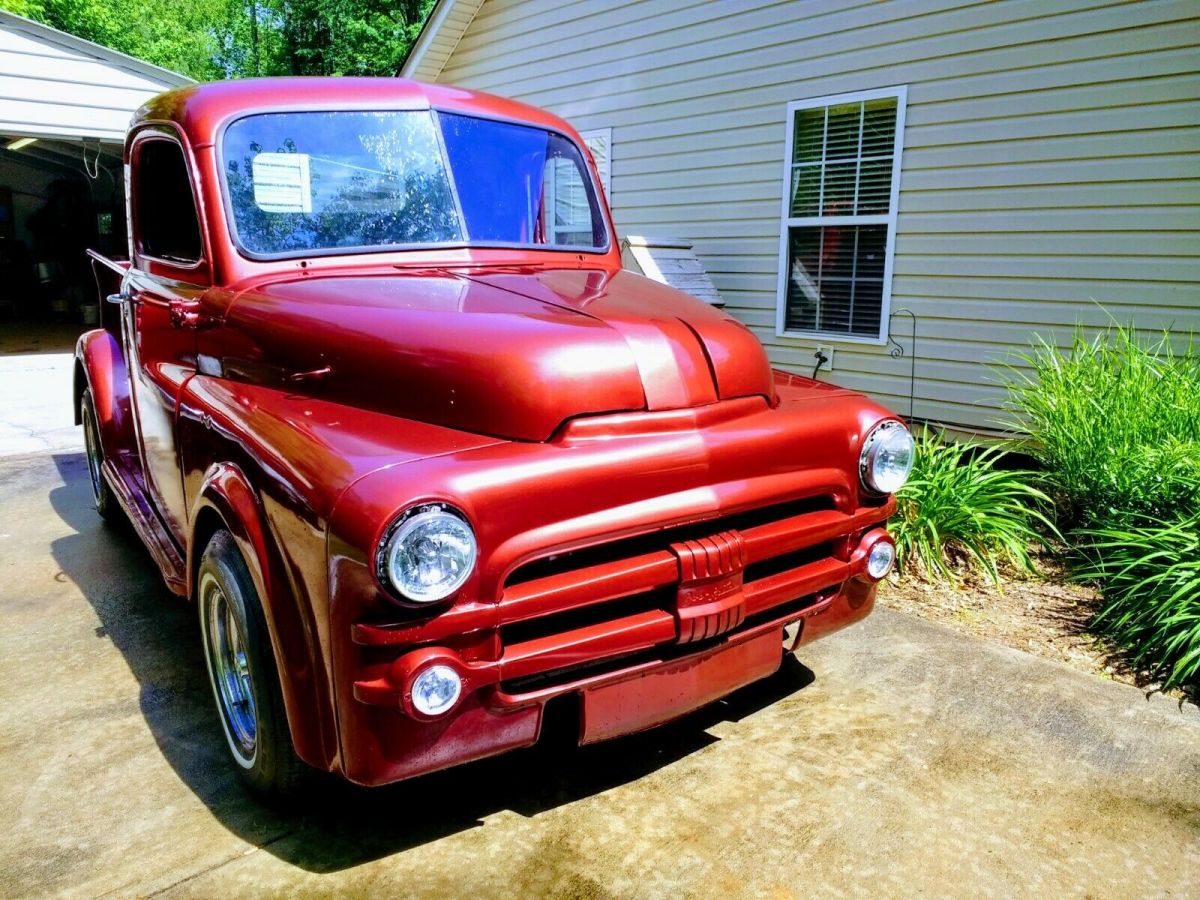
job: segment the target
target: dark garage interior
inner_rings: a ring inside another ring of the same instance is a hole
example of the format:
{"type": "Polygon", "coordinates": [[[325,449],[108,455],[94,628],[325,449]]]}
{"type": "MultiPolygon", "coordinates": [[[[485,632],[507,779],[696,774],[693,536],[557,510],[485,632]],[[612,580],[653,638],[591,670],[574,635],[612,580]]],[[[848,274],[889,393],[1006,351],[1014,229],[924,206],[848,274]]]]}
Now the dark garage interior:
{"type": "Polygon", "coordinates": [[[97,291],[86,249],[93,248],[108,254],[126,255],[123,175],[120,146],[96,141],[39,139],[12,136],[0,137],[0,285],[0,321],[30,325],[85,326],[98,322],[97,291]]]}

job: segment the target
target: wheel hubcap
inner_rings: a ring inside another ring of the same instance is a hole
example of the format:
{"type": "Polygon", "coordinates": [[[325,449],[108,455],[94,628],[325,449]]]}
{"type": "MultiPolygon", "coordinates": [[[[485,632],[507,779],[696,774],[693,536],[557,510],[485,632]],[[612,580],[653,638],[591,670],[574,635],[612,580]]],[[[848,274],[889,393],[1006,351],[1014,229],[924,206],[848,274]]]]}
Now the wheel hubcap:
{"type": "Polygon", "coordinates": [[[248,768],[253,764],[256,752],[257,720],[250,670],[242,624],[216,578],[206,572],[200,587],[207,659],[219,708],[231,749],[240,764],[248,768]]]}

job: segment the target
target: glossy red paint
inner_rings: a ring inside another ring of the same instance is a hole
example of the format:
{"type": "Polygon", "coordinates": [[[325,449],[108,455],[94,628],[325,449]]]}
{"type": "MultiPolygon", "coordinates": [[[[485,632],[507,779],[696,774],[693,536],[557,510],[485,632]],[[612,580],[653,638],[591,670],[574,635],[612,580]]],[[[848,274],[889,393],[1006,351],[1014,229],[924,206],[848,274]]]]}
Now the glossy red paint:
{"type": "Polygon", "coordinates": [[[578,695],[582,742],[654,726],[776,670],[783,625],[800,621],[802,643],[865,617],[875,599],[864,556],[895,503],[862,491],[857,466],[864,435],[891,413],[858,394],[772,370],[754,334],[732,317],[662,285],[623,271],[615,242],[605,253],[456,247],[266,261],[244,258],[230,238],[218,175],[220,132],[235,117],[267,109],[436,109],[536,123],[581,142],[568,124],[538,109],[472,92],[387,79],[287,79],[188,87],[162,95],[138,111],[126,146],[135,167],[139,140],[178,140],[190,169],[203,234],[204,260],[192,267],[144,256],[133,241],[121,327],[91,332],[80,341],[77,393],[87,384],[96,396],[109,480],[176,592],[192,596],[198,557],[215,528],[228,528],[245,557],[266,611],[294,744],[303,760],[366,785],[383,783],[534,743],[550,698],[578,695]],[[464,512],[476,532],[480,560],[455,596],[424,608],[403,601],[377,576],[376,553],[389,524],[415,503],[443,501],[464,512]],[[433,719],[411,704],[412,680],[431,664],[449,665],[463,677],[463,695],[451,713],[433,719]]]}

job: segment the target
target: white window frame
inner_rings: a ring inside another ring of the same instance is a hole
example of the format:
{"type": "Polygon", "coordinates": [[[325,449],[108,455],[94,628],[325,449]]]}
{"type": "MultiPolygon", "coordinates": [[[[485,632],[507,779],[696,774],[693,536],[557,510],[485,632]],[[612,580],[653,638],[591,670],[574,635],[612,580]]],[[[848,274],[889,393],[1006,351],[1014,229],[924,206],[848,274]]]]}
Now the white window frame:
{"type": "Polygon", "coordinates": [[[887,342],[890,308],[901,167],[907,95],[907,86],[902,85],[793,101],[787,105],[778,271],[776,336],[833,342],[881,345],[887,342]],[[790,216],[795,115],[797,111],[895,97],[897,104],[889,210],[887,214],[795,217],[790,216]],[[789,245],[790,228],[808,226],[865,225],[886,224],[888,228],[886,243],[879,334],[873,337],[833,332],[786,330],[789,245]]]}

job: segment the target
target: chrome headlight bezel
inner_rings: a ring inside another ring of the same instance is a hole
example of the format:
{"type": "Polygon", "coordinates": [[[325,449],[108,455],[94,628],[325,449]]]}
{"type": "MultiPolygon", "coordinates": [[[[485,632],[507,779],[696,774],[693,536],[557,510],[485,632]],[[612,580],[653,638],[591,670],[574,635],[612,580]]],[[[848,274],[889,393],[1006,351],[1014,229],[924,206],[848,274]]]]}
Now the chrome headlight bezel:
{"type": "Polygon", "coordinates": [[[915,458],[915,442],[909,429],[900,421],[893,419],[885,419],[872,428],[863,442],[859,462],[860,481],[863,487],[871,494],[880,495],[892,494],[901,489],[910,476],[915,458]],[[906,442],[908,447],[908,462],[898,478],[882,479],[877,469],[884,450],[894,449],[896,440],[906,442]]]}
{"type": "Polygon", "coordinates": [[[473,574],[478,560],[478,546],[474,531],[467,517],[460,511],[446,503],[431,502],[414,505],[403,512],[392,521],[379,539],[375,556],[376,578],[393,596],[404,602],[426,607],[455,596],[473,574]],[[397,558],[406,541],[420,528],[441,521],[445,523],[447,532],[457,531],[457,537],[466,541],[469,552],[469,561],[453,580],[425,593],[415,592],[396,576],[397,558]]]}

